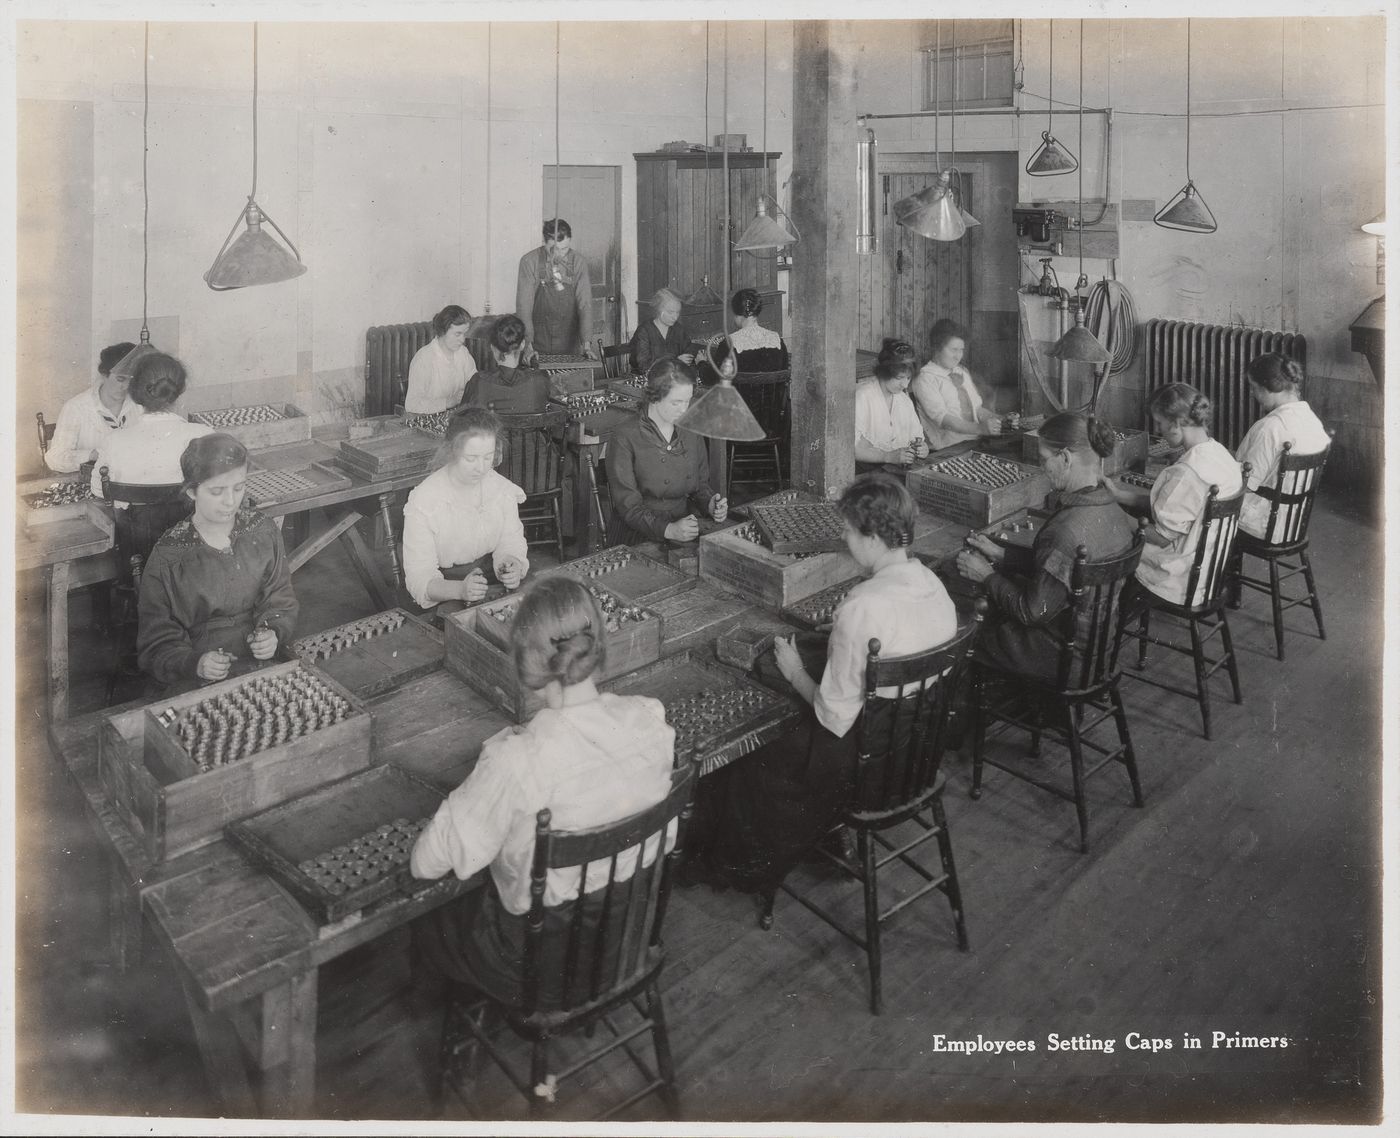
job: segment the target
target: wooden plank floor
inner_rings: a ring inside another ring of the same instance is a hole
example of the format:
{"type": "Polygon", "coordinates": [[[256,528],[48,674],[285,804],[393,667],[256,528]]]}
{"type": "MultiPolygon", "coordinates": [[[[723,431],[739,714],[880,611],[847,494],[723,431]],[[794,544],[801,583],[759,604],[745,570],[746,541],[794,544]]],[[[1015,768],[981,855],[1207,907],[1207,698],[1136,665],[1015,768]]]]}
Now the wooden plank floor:
{"type": "MultiPolygon", "coordinates": [[[[1232,622],[1242,660],[1245,706],[1230,704],[1221,681],[1214,742],[1201,740],[1195,704],[1136,684],[1126,690],[1148,805],[1135,811],[1122,772],[1107,769],[1091,785],[1091,854],[1077,854],[1074,808],[990,769],[982,800],[970,801],[967,756],[950,758],[947,807],[967,909],[973,951],[958,953],[947,908],[937,896],[898,917],[885,936],[887,1014],[868,1015],[863,962],[852,945],[782,898],[772,932],[759,931],[750,898],[698,888],[678,892],[668,922],[665,997],[687,1120],[1018,1121],[1035,1120],[1374,1121],[1379,1100],[1379,534],[1329,501],[1314,516],[1314,546],[1330,639],[1290,634],[1286,663],[1274,661],[1266,605],[1254,594],[1232,622]],[[1033,1039],[1037,1050],[1010,1055],[938,1052],[937,1035],[953,1039],[1033,1039]],[[1286,1050],[1227,1050],[1210,1046],[1213,1032],[1289,1038],[1286,1050]],[[1049,1034],[1113,1040],[1114,1050],[1048,1051],[1049,1034]],[[1128,1032],[1173,1041],[1155,1055],[1125,1048],[1128,1032]],[[1182,1049],[1187,1032],[1204,1040],[1202,1050],[1182,1049]]],[[[153,952],[129,976],[116,975],[106,956],[103,864],[75,796],[42,744],[40,595],[20,595],[17,1107],[23,1111],[205,1117],[211,1112],[198,1055],[169,966],[153,952]]],[[[439,993],[410,972],[409,936],[399,932],[322,970],[317,1113],[331,1119],[425,1116],[440,1023],[439,993]]],[[[305,633],[363,615],[368,605],[338,550],[298,574],[305,633]]],[[[74,709],[97,706],[106,663],[78,605],[74,623],[74,709]]],[[[635,1075],[620,1055],[562,1116],[584,1115],[635,1075]]],[[[482,1117],[525,1117],[512,1090],[495,1080],[483,1085],[482,1117]]],[[[859,897],[839,878],[811,879],[815,886],[859,915],[859,897]]],[[[631,1112],[636,1121],[656,1116],[654,1099],[631,1112]]],[[[1292,613],[1289,626],[1306,630],[1306,613],[1292,613]]]]}

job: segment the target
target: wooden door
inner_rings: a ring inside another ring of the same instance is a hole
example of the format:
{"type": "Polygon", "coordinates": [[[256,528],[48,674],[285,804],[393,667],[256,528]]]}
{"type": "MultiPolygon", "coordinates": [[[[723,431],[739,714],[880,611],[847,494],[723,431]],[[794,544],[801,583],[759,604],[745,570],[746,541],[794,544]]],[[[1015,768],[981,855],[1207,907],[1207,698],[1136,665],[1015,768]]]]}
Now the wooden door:
{"type": "MultiPolygon", "coordinates": [[[[889,210],[882,213],[883,287],[884,309],[883,336],[895,336],[912,344],[921,357],[927,357],[930,329],[937,319],[949,318],[966,325],[968,321],[971,258],[968,238],[950,242],[932,240],[894,223],[893,203],[930,185],[930,174],[887,174],[889,210]]],[[[964,190],[971,191],[970,178],[963,178],[964,190]]],[[[878,348],[878,340],[870,346],[878,348]]]]}
{"type": "Polygon", "coordinates": [[[558,216],[568,221],[572,231],[572,246],[588,263],[594,302],[594,333],[602,335],[607,343],[617,343],[620,338],[620,166],[545,166],[543,176],[543,212],[546,217],[554,215],[556,183],[558,188],[558,216]]]}

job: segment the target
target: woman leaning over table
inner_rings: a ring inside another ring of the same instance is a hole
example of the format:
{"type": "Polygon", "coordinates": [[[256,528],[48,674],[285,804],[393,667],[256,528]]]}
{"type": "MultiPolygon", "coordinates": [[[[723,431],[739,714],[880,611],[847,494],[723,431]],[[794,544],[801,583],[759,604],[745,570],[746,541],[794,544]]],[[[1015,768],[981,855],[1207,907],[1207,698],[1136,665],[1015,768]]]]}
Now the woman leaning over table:
{"type": "Polygon", "coordinates": [[[687,364],[694,362],[694,355],[690,349],[684,328],[680,321],[682,306],[682,299],[670,289],[662,288],[655,293],[649,303],[652,313],[652,318],[638,325],[630,344],[632,370],[636,374],[645,374],[652,364],[664,358],[673,358],[687,364]]]}
{"type": "Polygon", "coordinates": [[[475,373],[475,365],[465,343],[471,317],[465,308],[455,304],[446,306],[432,318],[434,338],[416,352],[410,364],[404,412],[416,414],[434,414],[461,403],[464,388],[475,373]]]}
{"type": "Polygon", "coordinates": [[[189,442],[181,458],[185,493],[193,503],[193,515],[173,526],[155,545],[140,578],[138,656],[140,667],[165,694],[226,678],[233,669],[271,660],[280,646],[290,643],[299,611],[280,532],[272,520],[244,502],[248,468],[248,451],[238,440],[226,434],[209,434],[189,442]]]}
{"type": "Polygon", "coordinates": [[[872,378],[862,380],[856,387],[854,454],[857,474],[877,471],[887,464],[906,465],[928,454],[921,423],[906,390],[916,371],[916,357],[913,349],[907,342],[887,338],[882,345],[872,378]]]}
{"type": "Polygon", "coordinates": [[[606,456],[607,480],[620,533],[613,538],[626,544],[666,540],[682,543],[697,540],[701,529],[695,513],[702,510],[719,523],[727,518],[728,500],[710,490],[708,452],[701,437],[676,425],[690,405],[696,379],[695,369],[672,358],[655,362],[647,372],[642,406],[636,417],[614,432],[606,456]]]}
{"type": "MultiPolygon", "coordinates": [[[[485,741],[471,775],[447,797],[412,849],[410,867],[414,877],[432,879],[451,873],[464,880],[489,866],[491,883],[431,912],[414,930],[423,955],[444,975],[508,1003],[520,1003],[537,812],[548,807],[555,829],[576,830],[607,825],[653,806],[670,792],[675,737],[659,700],[600,693],[595,685],[605,661],[605,631],[602,610],[583,584],[557,576],[534,582],[523,597],[511,626],[512,655],[520,687],[542,693],[545,704],[524,726],[507,728],[485,741]]],[[[576,915],[578,874],[551,870],[545,882],[546,931],[565,930],[576,915]]],[[[602,861],[589,867],[581,919],[587,927],[598,919],[609,867],[602,861]]],[[[557,1002],[565,962],[550,957],[548,946],[536,973],[542,978],[540,1003],[557,1002]]],[[[620,855],[614,871],[618,883],[632,878],[639,854],[647,866],[661,853],[655,838],[620,855]]],[[[667,850],[675,841],[674,829],[668,833],[667,850]]]]}

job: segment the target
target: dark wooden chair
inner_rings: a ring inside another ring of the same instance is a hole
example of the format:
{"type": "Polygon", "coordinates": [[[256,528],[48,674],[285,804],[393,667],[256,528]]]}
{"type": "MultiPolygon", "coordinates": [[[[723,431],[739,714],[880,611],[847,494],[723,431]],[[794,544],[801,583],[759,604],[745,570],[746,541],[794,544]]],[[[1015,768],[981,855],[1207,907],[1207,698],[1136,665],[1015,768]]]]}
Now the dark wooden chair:
{"type": "Polygon", "coordinates": [[[1120,688],[1119,650],[1122,638],[1121,595],[1136,571],[1142,548],[1142,527],[1129,551],[1113,558],[1089,562],[1086,547],[1079,546],[1071,577],[1071,602],[1059,619],[1057,630],[1061,645],[1054,682],[1003,672],[974,658],[972,692],[973,776],[971,798],[981,798],[984,766],[992,766],[1076,805],[1081,853],[1088,850],[1087,780],[1112,762],[1126,767],[1136,807],[1144,805],[1139,775],[1120,688]],[[1021,764],[986,756],[987,729],[996,721],[1030,733],[1030,756],[1038,756],[1045,737],[1066,749],[1070,760],[1071,787],[1044,780],[1021,764]],[[1110,717],[1116,728],[1117,742],[1101,743],[1090,735],[1110,717]],[[1092,751],[1097,759],[1092,767],[1085,768],[1085,750],[1092,751]]]}
{"type": "Polygon", "coordinates": [[[563,492],[563,459],[562,436],[568,421],[568,412],[561,408],[537,413],[500,415],[504,428],[501,444],[502,458],[497,471],[522,488],[528,497],[519,512],[530,546],[546,545],[555,547],[560,563],[564,561],[563,534],[561,507],[563,492]]]}
{"type": "Polygon", "coordinates": [[[1271,504],[1263,539],[1242,531],[1238,532],[1232,589],[1247,587],[1270,595],[1278,660],[1285,659],[1283,613],[1302,604],[1311,608],[1321,640],[1326,638],[1320,603],[1308,554],[1308,530],[1314,498],[1331,447],[1310,455],[1292,455],[1290,443],[1284,442],[1274,486],[1257,486],[1256,493],[1271,504]],[[1243,572],[1243,559],[1247,555],[1268,562],[1269,580],[1248,576],[1243,572]],[[1303,595],[1286,595],[1282,587],[1299,574],[1303,576],[1307,592],[1303,595]]]}
{"type": "Polygon", "coordinates": [[[1205,505],[1197,545],[1188,577],[1184,603],[1171,603],[1144,589],[1138,590],[1134,613],[1129,614],[1126,633],[1139,641],[1136,670],[1125,673],[1136,680],[1198,701],[1205,739],[1211,739],[1210,679],[1223,667],[1227,670],[1235,704],[1243,703],[1238,668],[1227,617],[1229,568],[1235,555],[1239,516],[1244,496],[1243,489],[1229,498],[1219,498],[1219,486],[1211,485],[1205,505]],[[1152,643],[1193,659],[1195,690],[1180,687],[1157,676],[1143,674],[1152,643]],[[1149,626],[1154,613],[1170,617],[1186,625],[1190,639],[1189,645],[1152,635],[1149,626]],[[1221,640],[1221,655],[1213,658],[1207,655],[1207,648],[1217,634],[1221,640]]]}
{"type": "Polygon", "coordinates": [[[630,371],[630,343],[622,343],[605,347],[602,335],[596,339],[597,357],[601,364],[606,379],[617,379],[630,371]]]}
{"type": "Polygon", "coordinates": [[[117,558],[118,577],[113,585],[110,623],[114,652],[113,666],[109,676],[105,697],[108,707],[116,702],[119,686],[139,679],[141,674],[137,663],[138,605],[141,573],[154,545],[167,530],[190,513],[193,505],[180,484],[140,484],[115,482],[110,479],[109,468],[104,465],[98,470],[102,497],[109,502],[126,502],[128,507],[114,510],[114,541],[117,558]]]}
{"type": "Polygon", "coordinates": [[[51,424],[46,422],[44,414],[36,411],[36,419],[38,442],[41,461],[44,460],[55,433],[57,423],[51,424]]]}
{"type": "Polygon", "coordinates": [[[782,890],[865,951],[868,959],[871,1014],[881,1014],[883,1006],[881,925],[916,900],[937,890],[945,895],[952,909],[959,947],[966,952],[968,944],[962,901],[942,798],[946,778],[940,767],[947,745],[951,709],[971,644],[982,621],[981,612],[951,640],[924,652],[881,660],[879,639],[869,641],[865,678],[865,702],[856,726],[857,760],[853,792],[832,835],[854,833],[856,848],[854,861],[818,846],[817,850],[862,883],[865,906],[864,934],[853,930],[825,908],[784,881],[764,898],[759,926],[771,929],[776,892],[782,890]],[[879,890],[879,871],[890,865],[903,865],[924,881],[882,911],[879,890]],[[941,871],[933,872],[911,855],[930,839],[938,843],[941,871]],[[906,822],[915,824],[912,837],[886,834],[906,822]],[[881,690],[896,689],[895,696],[879,696],[881,690]]]}
{"type": "Polygon", "coordinates": [[[776,372],[740,374],[735,381],[735,385],[764,432],[764,438],[750,442],[729,443],[727,483],[731,488],[737,485],[767,483],[764,475],[771,460],[774,489],[781,489],[785,486],[783,452],[788,444],[790,424],[790,370],[776,372]]]}
{"type": "Polygon", "coordinates": [[[673,874],[689,814],[697,767],[687,762],[674,773],[670,795],[647,810],[607,826],[572,833],[552,830],[550,810],[539,811],[531,876],[531,904],[526,925],[521,1004],[504,1004],[463,985],[453,985],[444,1017],[441,1094],[452,1088],[467,1099],[462,1086],[483,1049],[529,1102],[532,1116],[544,1115],[559,1083],[621,1047],[640,1071],[646,1084],[599,1117],[611,1117],[656,1092],[673,1118],[679,1116],[679,1101],[659,986],[665,955],[661,937],[673,874]],[[583,1030],[590,1041],[600,1021],[610,1035],[559,1071],[551,1065],[551,1045],[562,1036],[583,1030]],[[547,908],[544,902],[549,871],[576,875],[577,882],[567,908],[547,908]],[[495,1021],[500,1020],[531,1046],[528,1073],[508,1054],[495,1021]],[[618,880],[620,855],[638,846],[654,851],[653,862],[618,880]],[[632,1039],[650,1032],[656,1067],[648,1066],[630,1046],[632,1039]],[[635,1014],[637,1022],[619,1026],[616,1013],[635,1014]],[[667,831],[676,834],[672,851],[662,854],[667,831]],[[583,893],[585,875],[594,888],[583,893]]]}

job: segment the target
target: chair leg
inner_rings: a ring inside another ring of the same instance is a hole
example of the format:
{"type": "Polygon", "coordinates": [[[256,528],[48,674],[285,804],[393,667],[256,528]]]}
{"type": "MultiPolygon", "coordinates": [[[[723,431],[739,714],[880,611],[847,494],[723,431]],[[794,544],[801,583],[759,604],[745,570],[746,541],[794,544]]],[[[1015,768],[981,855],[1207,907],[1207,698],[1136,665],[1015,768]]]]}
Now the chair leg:
{"type": "Polygon", "coordinates": [[[529,1111],[532,1118],[545,1117],[553,1101],[553,1087],[549,1084],[548,1059],[548,1039],[539,1039],[532,1043],[531,1054],[529,1111]]]}
{"type": "Polygon", "coordinates": [[[984,678],[980,669],[974,665],[970,684],[971,726],[973,744],[972,783],[969,796],[975,800],[980,798],[984,760],[985,730],[985,715],[983,707],[983,696],[984,678]]]}
{"type": "Polygon", "coordinates": [[[1203,723],[1204,739],[1211,740],[1211,718],[1209,688],[1206,676],[1206,668],[1204,648],[1197,620],[1192,619],[1188,621],[1198,702],[1203,723]]]}
{"type": "Polygon", "coordinates": [[[1231,632],[1226,615],[1222,610],[1220,617],[1220,624],[1223,650],[1225,654],[1227,670],[1231,681],[1233,698],[1236,704],[1242,704],[1242,695],[1236,657],[1234,652],[1231,632]]]}
{"type": "Polygon", "coordinates": [[[960,950],[969,951],[969,943],[960,888],[955,865],[950,835],[940,793],[931,802],[935,825],[939,831],[937,839],[942,867],[947,879],[943,887],[952,908],[960,950]]]}
{"type": "Polygon", "coordinates": [[[666,1022],[658,985],[655,981],[646,989],[648,1016],[652,1021],[653,1043],[659,1077],[663,1084],[660,1090],[664,1103],[673,1120],[680,1120],[680,1104],[666,1022]]]}
{"type": "Polygon", "coordinates": [[[1072,784],[1080,834],[1080,853],[1088,853],[1088,819],[1083,760],[1083,752],[1079,730],[1078,709],[1072,706],[1065,706],[1066,739],[1070,755],[1072,784]]]}
{"type": "Polygon", "coordinates": [[[1128,771],[1134,798],[1134,805],[1139,808],[1145,806],[1136,759],[1129,731],[1125,708],[1117,681],[1115,681],[1109,692],[1120,743],[1124,748],[1122,760],[1128,771]]]}
{"type": "Polygon", "coordinates": [[[775,489],[781,491],[784,487],[784,481],[779,444],[775,441],[772,445],[774,461],[774,467],[775,489]]]}
{"type": "Polygon", "coordinates": [[[1271,600],[1277,659],[1282,661],[1285,657],[1283,611],[1279,564],[1277,558],[1268,558],[1269,569],[1271,600]]]}
{"type": "Polygon", "coordinates": [[[773,913],[778,889],[776,885],[764,892],[760,899],[760,909],[759,926],[764,932],[772,929],[774,918],[773,913]]]}
{"type": "Polygon", "coordinates": [[[725,485],[732,491],[734,483],[733,478],[734,465],[737,449],[737,445],[731,445],[727,447],[727,455],[726,476],[725,485]]]}
{"type": "Polygon", "coordinates": [[[1309,600],[1318,628],[1319,638],[1325,640],[1326,636],[1321,610],[1320,601],[1316,588],[1313,574],[1307,552],[1303,549],[1300,553],[1300,561],[1308,591],[1309,600]]]}
{"type": "Polygon", "coordinates": [[[1150,606],[1144,605],[1138,619],[1138,661],[1137,666],[1139,670],[1145,669],[1147,663],[1148,647],[1147,637],[1149,632],[1150,606]]]}
{"type": "Polygon", "coordinates": [[[879,902],[873,843],[867,830],[859,829],[857,835],[862,872],[866,914],[866,946],[870,977],[870,1001],[872,1014],[881,1015],[883,1008],[879,902]]]}
{"type": "Polygon", "coordinates": [[[553,519],[556,546],[559,563],[563,565],[565,558],[560,500],[556,497],[550,500],[553,519]]]}

